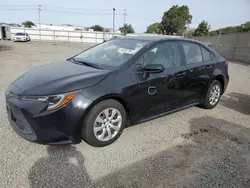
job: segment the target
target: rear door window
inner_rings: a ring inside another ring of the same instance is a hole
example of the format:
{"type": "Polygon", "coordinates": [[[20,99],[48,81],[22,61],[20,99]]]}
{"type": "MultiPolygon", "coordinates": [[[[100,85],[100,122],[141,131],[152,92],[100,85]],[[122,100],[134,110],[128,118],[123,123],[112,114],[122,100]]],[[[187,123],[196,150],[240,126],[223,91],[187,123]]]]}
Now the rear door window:
{"type": "Polygon", "coordinates": [[[194,43],[188,42],[181,42],[185,55],[187,65],[188,64],[198,63],[203,61],[203,58],[201,49],[200,45],[194,43]]]}

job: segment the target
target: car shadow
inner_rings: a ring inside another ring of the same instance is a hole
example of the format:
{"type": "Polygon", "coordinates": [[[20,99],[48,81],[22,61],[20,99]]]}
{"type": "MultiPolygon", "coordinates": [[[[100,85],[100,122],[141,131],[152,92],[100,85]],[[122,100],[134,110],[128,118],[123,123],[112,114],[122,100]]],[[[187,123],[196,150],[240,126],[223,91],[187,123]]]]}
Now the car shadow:
{"type": "Polygon", "coordinates": [[[184,143],[167,149],[161,152],[125,167],[117,170],[112,173],[94,181],[91,180],[84,166],[84,158],[81,153],[72,148],[61,151],[48,149],[49,156],[41,159],[34,164],[30,171],[29,176],[30,187],[68,187],[72,188],[79,187],[152,187],[158,188],[165,187],[184,187],[188,188],[213,187],[223,187],[227,188],[234,187],[250,187],[250,129],[227,121],[210,117],[194,118],[190,122],[190,133],[179,136],[184,140],[184,143]],[[75,164],[69,162],[71,157],[75,158],[75,164]]]}
{"type": "Polygon", "coordinates": [[[30,188],[36,188],[34,187],[43,188],[73,188],[92,187],[92,182],[86,170],[84,162],[84,157],[81,152],[77,151],[74,146],[47,146],[48,157],[44,157],[38,160],[32,167],[29,172],[28,178],[30,186],[30,188]]]}
{"type": "Polygon", "coordinates": [[[243,94],[239,93],[231,92],[233,93],[226,94],[229,96],[222,96],[220,102],[220,104],[224,106],[239,112],[243,114],[250,115],[250,95],[243,94]]]}

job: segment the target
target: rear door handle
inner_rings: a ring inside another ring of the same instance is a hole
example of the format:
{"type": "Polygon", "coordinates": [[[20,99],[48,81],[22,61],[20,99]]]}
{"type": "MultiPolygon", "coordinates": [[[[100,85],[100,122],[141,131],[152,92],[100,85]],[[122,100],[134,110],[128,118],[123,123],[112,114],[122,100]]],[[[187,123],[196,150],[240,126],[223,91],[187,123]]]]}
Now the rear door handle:
{"type": "Polygon", "coordinates": [[[187,73],[183,72],[180,72],[182,73],[178,73],[177,76],[180,77],[185,75],[187,73]]]}
{"type": "Polygon", "coordinates": [[[204,68],[209,69],[213,67],[210,65],[208,65],[204,68]]]}

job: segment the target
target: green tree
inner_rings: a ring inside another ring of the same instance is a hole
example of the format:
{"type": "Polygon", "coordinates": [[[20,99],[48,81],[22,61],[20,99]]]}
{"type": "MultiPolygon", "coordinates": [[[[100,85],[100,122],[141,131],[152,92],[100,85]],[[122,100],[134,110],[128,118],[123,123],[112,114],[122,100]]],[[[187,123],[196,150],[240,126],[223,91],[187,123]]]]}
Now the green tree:
{"type": "Polygon", "coordinates": [[[238,27],[238,32],[249,32],[250,30],[250,21],[248,22],[247,22],[239,26],[238,27]]]}
{"type": "Polygon", "coordinates": [[[250,22],[246,22],[246,23],[236,26],[231,26],[223,28],[209,32],[209,35],[212,36],[219,35],[221,30],[222,30],[222,34],[230,34],[235,33],[246,32],[250,32],[250,22]]]}
{"type": "Polygon", "coordinates": [[[131,24],[127,25],[129,24],[125,24],[124,26],[119,28],[120,31],[125,34],[132,33],[136,32],[134,30],[134,29],[131,24]]]}
{"type": "Polygon", "coordinates": [[[161,23],[156,22],[152,24],[147,27],[146,33],[155,33],[160,34],[161,33],[160,24],[161,23]]]}
{"type": "Polygon", "coordinates": [[[95,25],[90,28],[93,29],[95,31],[103,31],[104,28],[102,26],[98,25],[95,25]]]}
{"type": "MultiPolygon", "coordinates": [[[[228,27],[222,28],[222,34],[228,34],[235,33],[239,32],[239,27],[235,26],[237,27],[233,27],[232,26],[228,27]]],[[[218,33],[220,33],[220,29],[221,30],[220,28],[218,31],[217,29],[218,33]]]]}
{"type": "Polygon", "coordinates": [[[194,34],[194,29],[189,29],[187,30],[183,33],[186,38],[193,38],[194,34]]]}
{"type": "Polygon", "coordinates": [[[216,31],[218,30],[213,30],[215,31],[210,31],[209,34],[209,36],[216,36],[220,34],[216,31]]]}
{"type": "Polygon", "coordinates": [[[207,36],[209,33],[210,26],[207,24],[209,23],[203,20],[198,26],[194,33],[194,36],[207,36]]]}
{"type": "Polygon", "coordinates": [[[182,6],[174,5],[176,6],[172,6],[167,12],[164,12],[160,26],[162,31],[167,34],[173,35],[174,33],[179,34],[184,34],[182,33],[186,30],[186,26],[191,23],[192,19],[192,15],[190,15],[188,6],[184,5],[182,6]]]}
{"type": "Polygon", "coordinates": [[[31,26],[35,26],[36,25],[32,22],[30,21],[26,21],[21,24],[24,25],[24,27],[32,28],[31,27],[31,26]]]}

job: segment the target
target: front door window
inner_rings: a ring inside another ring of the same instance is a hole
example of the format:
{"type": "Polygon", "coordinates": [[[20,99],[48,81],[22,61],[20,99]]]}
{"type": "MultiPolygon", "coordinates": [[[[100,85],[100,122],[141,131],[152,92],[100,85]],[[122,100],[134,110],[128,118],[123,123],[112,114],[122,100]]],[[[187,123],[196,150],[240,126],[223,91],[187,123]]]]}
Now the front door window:
{"type": "Polygon", "coordinates": [[[180,62],[178,50],[178,46],[176,42],[174,42],[170,41],[172,42],[167,42],[158,44],[150,50],[144,55],[144,66],[148,64],[161,64],[165,67],[163,68],[168,68],[178,66],[181,64],[180,62]]]}

